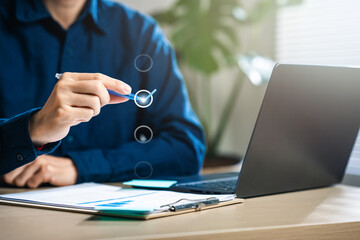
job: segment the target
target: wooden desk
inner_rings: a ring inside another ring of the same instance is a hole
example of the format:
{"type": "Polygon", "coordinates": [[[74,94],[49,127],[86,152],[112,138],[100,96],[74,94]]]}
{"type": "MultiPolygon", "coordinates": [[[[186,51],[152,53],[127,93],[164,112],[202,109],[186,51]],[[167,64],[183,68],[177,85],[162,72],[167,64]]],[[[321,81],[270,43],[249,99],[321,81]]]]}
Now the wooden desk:
{"type": "MultiPolygon", "coordinates": [[[[288,239],[360,239],[360,188],[338,185],[333,187],[248,199],[242,204],[177,216],[151,220],[147,221],[95,216],[84,214],[3,205],[0,205],[0,239],[120,239],[227,239],[288,239]]],[[[0,188],[0,194],[22,191],[25,189],[0,188]]]]}

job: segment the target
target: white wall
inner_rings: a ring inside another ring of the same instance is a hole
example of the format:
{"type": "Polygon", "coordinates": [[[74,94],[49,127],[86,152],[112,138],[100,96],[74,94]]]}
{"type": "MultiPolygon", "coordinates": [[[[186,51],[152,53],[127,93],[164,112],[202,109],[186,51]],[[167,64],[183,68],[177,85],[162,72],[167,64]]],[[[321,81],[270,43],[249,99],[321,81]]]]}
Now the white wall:
{"type": "Polygon", "coordinates": [[[171,6],[174,1],[175,3],[175,0],[116,0],[114,1],[120,2],[135,9],[144,13],[150,14],[152,12],[166,9],[170,6],[171,6]]]}

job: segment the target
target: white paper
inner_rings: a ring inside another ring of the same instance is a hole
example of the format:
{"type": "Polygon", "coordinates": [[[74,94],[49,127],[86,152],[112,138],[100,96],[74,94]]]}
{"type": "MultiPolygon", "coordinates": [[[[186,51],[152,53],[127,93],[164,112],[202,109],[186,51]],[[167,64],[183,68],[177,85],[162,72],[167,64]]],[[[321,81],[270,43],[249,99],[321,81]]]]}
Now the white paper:
{"type": "Polygon", "coordinates": [[[226,201],[233,200],[236,196],[232,194],[224,195],[192,194],[188,193],[181,193],[169,191],[162,191],[135,189],[123,189],[119,187],[101,184],[91,183],[85,183],[72,186],[62,187],[46,190],[28,191],[30,192],[8,194],[0,195],[0,199],[19,201],[48,205],[63,206],[84,209],[93,209],[101,207],[108,208],[112,208],[122,210],[137,210],[158,211],[163,209],[161,206],[173,203],[183,198],[194,200],[207,199],[205,198],[215,197],[219,199],[219,201],[226,201]]]}

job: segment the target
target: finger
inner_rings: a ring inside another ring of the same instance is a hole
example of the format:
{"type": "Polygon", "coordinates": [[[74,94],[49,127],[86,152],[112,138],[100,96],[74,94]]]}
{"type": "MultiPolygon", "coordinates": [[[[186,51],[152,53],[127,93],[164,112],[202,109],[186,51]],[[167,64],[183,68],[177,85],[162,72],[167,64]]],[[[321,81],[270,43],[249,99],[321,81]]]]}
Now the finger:
{"type": "Polygon", "coordinates": [[[31,165],[33,163],[29,163],[27,164],[22,166],[4,175],[4,180],[7,184],[14,185],[14,181],[19,174],[21,174],[21,172],[25,169],[27,165],[31,165]]]}
{"type": "Polygon", "coordinates": [[[50,165],[55,167],[63,165],[62,164],[62,159],[64,158],[50,155],[43,155],[41,156],[46,156],[46,159],[47,161],[50,165]]]}
{"type": "Polygon", "coordinates": [[[103,106],[109,103],[110,99],[109,93],[108,92],[104,85],[101,81],[94,81],[88,80],[90,81],[83,80],[85,81],[80,81],[76,82],[72,88],[73,93],[84,94],[89,94],[96,95],[100,100],[101,106],[103,106]]]}
{"type": "Polygon", "coordinates": [[[68,179],[68,177],[61,174],[61,173],[57,173],[59,174],[56,174],[50,178],[49,183],[54,186],[66,186],[71,185],[76,183],[75,181],[75,183],[68,179]]]}
{"type": "Polygon", "coordinates": [[[35,173],[32,177],[28,179],[27,183],[26,183],[28,187],[32,188],[36,188],[40,186],[43,183],[48,183],[50,180],[52,169],[53,168],[49,165],[43,165],[38,172],[35,173]]]}
{"type": "Polygon", "coordinates": [[[59,80],[63,80],[67,79],[74,80],[90,80],[94,79],[94,75],[99,74],[97,73],[87,73],[69,72],[63,72],[59,80]]]}
{"type": "Polygon", "coordinates": [[[59,158],[56,162],[56,163],[60,163],[59,165],[55,165],[55,160],[53,163],[54,163],[54,172],[51,177],[49,182],[51,185],[58,186],[63,186],[75,184],[77,179],[77,170],[74,163],[71,159],[65,158],[59,158]]]}
{"type": "Polygon", "coordinates": [[[113,95],[110,95],[110,100],[108,104],[114,104],[123,103],[129,101],[129,99],[113,95]]]}
{"type": "Polygon", "coordinates": [[[127,84],[117,79],[115,79],[100,73],[64,73],[61,78],[61,79],[66,77],[67,78],[74,80],[100,80],[104,85],[107,89],[113,90],[119,93],[124,94],[126,95],[131,93],[131,87],[127,84]]]}
{"type": "Polygon", "coordinates": [[[76,181],[71,182],[68,178],[70,178],[64,174],[65,173],[59,172],[50,177],[49,182],[51,185],[56,186],[65,186],[75,184],[76,181]]]}
{"type": "Polygon", "coordinates": [[[78,81],[70,82],[71,86],[72,92],[80,94],[95,95],[99,97],[101,106],[102,107],[108,104],[122,103],[128,101],[129,99],[122,97],[109,94],[109,93],[102,82],[101,81],[89,80],[84,80],[82,81],[78,81]]]}
{"type": "Polygon", "coordinates": [[[113,90],[119,93],[124,94],[126,95],[131,93],[132,90],[130,86],[127,84],[121,81],[110,77],[105,75],[102,76],[104,77],[102,80],[104,84],[107,89],[113,90]]]}
{"type": "Polygon", "coordinates": [[[19,187],[24,187],[26,183],[29,179],[30,178],[34,175],[34,173],[38,171],[41,166],[41,163],[38,161],[34,161],[33,164],[27,165],[25,169],[14,179],[14,184],[19,187]]]}
{"type": "Polygon", "coordinates": [[[90,108],[82,107],[71,107],[70,114],[69,114],[71,117],[71,123],[69,124],[75,125],[79,123],[80,122],[87,122],[91,120],[91,119],[94,115],[94,110],[90,108]]]}
{"type": "Polygon", "coordinates": [[[93,116],[95,116],[99,114],[100,112],[101,105],[99,97],[94,95],[82,94],[74,94],[70,97],[72,98],[67,99],[66,105],[67,104],[71,106],[71,107],[80,108],[89,108],[93,110],[93,116]]]}

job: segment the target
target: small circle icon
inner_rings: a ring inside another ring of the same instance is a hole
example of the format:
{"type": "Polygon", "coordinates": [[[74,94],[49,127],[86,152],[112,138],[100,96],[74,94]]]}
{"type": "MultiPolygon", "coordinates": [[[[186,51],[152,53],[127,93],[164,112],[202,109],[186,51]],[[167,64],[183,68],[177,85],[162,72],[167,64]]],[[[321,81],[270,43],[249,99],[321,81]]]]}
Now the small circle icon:
{"type": "Polygon", "coordinates": [[[141,54],[137,56],[134,61],[134,65],[137,70],[141,72],[149,72],[153,65],[153,61],[151,57],[149,55],[145,54],[141,54]]]}
{"type": "Polygon", "coordinates": [[[149,162],[145,161],[140,161],[135,165],[134,172],[137,178],[142,179],[146,179],[151,177],[153,173],[153,168],[152,166],[149,162]]]}
{"type": "Polygon", "coordinates": [[[153,96],[148,90],[142,89],[144,90],[140,90],[135,94],[134,99],[134,101],[137,106],[141,108],[146,108],[150,106],[152,104],[153,100],[153,96]]]}
{"type": "Polygon", "coordinates": [[[145,125],[141,125],[135,129],[134,136],[137,142],[144,144],[150,142],[152,140],[153,136],[153,132],[151,128],[145,125]]]}

